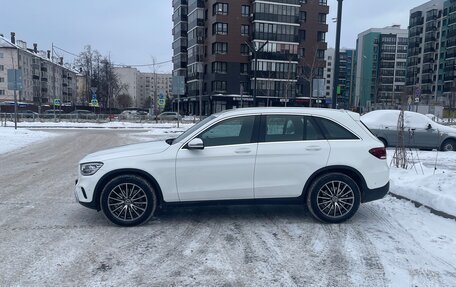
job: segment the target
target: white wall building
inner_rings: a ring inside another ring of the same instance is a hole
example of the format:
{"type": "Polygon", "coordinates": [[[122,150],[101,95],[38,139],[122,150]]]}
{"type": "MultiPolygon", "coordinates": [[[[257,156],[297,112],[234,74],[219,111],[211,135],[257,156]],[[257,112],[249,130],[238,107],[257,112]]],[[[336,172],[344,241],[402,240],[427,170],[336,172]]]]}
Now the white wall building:
{"type": "Polygon", "coordinates": [[[0,35],[0,101],[9,101],[14,100],[14,91],[8,90],[7,83],[7,69],[18,69],[22,70],[23,83],[23,90],[17,92],[17,100],[32,103],[40,105],[52,103],[54,99],[59,99],[64,103],[73,103],[76,96],[76,72],[63,64],[63,59],[55,58],[51,60],[51,51],[39,51],[37,44],[33,44],[33,49],[28,48],[26,42],[15,39],[15,33],[11,33],[11,41],[0,35]]]}
{"type": "Polygon", "coordinates": [[[147,108],[151,108],[150,104],[156,94],[157,96],[161,94],[167,96],[171,94],[171,86],[172,74],[145,73],[141,72],[135,68],[129,67],[115,67],[115,74],[119,77],[120,83],[126,85],[126,93],[132,98],[132,107],[147,108]]]}

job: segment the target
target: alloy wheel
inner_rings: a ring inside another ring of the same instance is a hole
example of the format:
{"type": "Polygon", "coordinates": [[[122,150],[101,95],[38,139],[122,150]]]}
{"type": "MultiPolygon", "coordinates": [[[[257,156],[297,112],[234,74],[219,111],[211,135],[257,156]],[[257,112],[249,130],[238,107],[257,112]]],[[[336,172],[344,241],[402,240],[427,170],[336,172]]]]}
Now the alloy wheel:
{"type": "Polygon", "coordinates": [[[108,201],[107,206],[111,214],[116,218],[122,221],[133,221],[141,217],[145,213],[148,206],[148,200],[145,192],[142,188],[135,184],[129,183],[122,183],[112,188],[108,195],[108,201]]]}
{"type": "Polygon", "coordinates": [[[344,216],[349,213],[352,209],[355,203],[355,196],[354,192],[350,186],[342,181],[338,181],[334,180],[328,182],[322,186],[319,190],[317,194],[317,205],[320,212],[329,217],[334,218],[339,218],[344,216]]]}

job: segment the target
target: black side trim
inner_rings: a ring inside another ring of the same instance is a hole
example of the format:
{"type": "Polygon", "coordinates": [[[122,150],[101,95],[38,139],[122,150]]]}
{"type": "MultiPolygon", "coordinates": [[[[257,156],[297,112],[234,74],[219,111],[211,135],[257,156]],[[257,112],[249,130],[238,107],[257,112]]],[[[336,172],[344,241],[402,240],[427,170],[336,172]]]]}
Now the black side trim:
{"type": "Polygon", "coordinates": [[[363,203],[372,201],[377,200],[382,198],[388,193],[390,185],[389,181],[385,186],[375,189],[370,189],[366,188],[364,192],[364,198],[363,203]]]}
{"type": "Polygon", "coordinates": [[[209,206],[232,205],[304,205],[300,197],[295,197],[293,198],[275,198],[253,199],[241,199],[217,200],[195,201],[171,202],[162,202],[162,207],[174,207],[181,206],[186,207],[209,206]]]}
{"type": "Polygon", "coordinates": [[[94,201],[90,202],[83,202],[79,201],[80,204],[85,207],[92,209],[99,210],[96,205],[95,203],[94,205],[94,201]]]}

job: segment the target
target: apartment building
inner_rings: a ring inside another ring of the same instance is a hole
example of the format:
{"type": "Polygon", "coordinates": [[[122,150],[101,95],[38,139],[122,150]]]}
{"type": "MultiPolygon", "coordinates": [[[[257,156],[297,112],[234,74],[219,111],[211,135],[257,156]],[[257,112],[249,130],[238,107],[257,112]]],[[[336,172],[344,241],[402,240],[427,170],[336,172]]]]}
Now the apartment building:
{"type": "Polygon", "coordinates": [[[441,105],[449,107],[456,107],[456,78],[455,74],[456,66],[456,0],[432,0],[414,8],[410,12],[409,39],[409,44],[407,70],[407,85],[408,93],[421,104],[428,105],[441,105]]]}
{"type": "Polygon", "coordinates": [[[408,29],[402,29],[398,25],[382,28],[373,28],[360,33],[357,40],[355,70],[356,68],[355,91],[353,106],[359,108],[363,111],[372,107],[383,108],[396,108],[401,104],[406,82],[407,50],[408,44],[408,29]]]}
{"type": "Polygon", "coordinates": [[[407,92],[413,99],[422,104],[427,104],[440,102],[443,91],[443,84],[442,73],[443,69],[438,68],[441,60],[439,50],[441,34],[442,34],[442,21],[444,0],[432,0],[415,8],[410,11],[409,28],[409,39],[407,69],[407,92]]]}
{"type": "Polygon", "coordinates": [[[440,47],[441,46],[439,68],[439,76],[443,74],[442,100],[436,102],[440,102],[445,106],[452,108],[456,108],[456,0],[448,0],[444,2],[443,12],[442,27],[440,47]]]}
{"type": "MultiPolygon", "coordinates": [[[[339,108],[349,109],[353,106],[354,96],[355,74],[355,49],[341,49],[340,52],[339,81],[337,87],[338,87],[337,94],[337,103],[339,108]]],[[[325,97],[328,103],[331,99],[332,101],[334,76],[335,60],[335,48],[328,48],[325,53],[326,68],[324,72],[325,97]]]]}
{"type": "Polygon", "coordinates": [[[59,99],[64,104],[71,105],[75,103],[76,93],[76,76],[77,72],[63,63],[63,58],[57,58],[51,59],[51,50],[46,51],[38,50],[38,46],[35,42],[32,48],[28,48],[26,41],[16,40],[15,32],[12,32],[10,41],[0,35],[0,101],[10,101],[14,99],[14,91],[7,89],[7,69],[22,69],[23,89],[17,92],[17,97],[18,101],[26,102],[35,104],[39,106],[52,103],[54,99],[59,99]]]}
{"type": "Polygon", "coordinates": [[[328,29],[326,19],[329,9],[325,0],[236,0],[173,0],[173,29],[173,63],[174,67],[173,74],[186,77],[187,94],[183,98],[184,108],[189,114],[198,113],[200,99],[203,106],[203,113],[208,114],[233,107],[252,106],[254,98],[259,106],[282,105],[286,102],[296,105],[309,103],[310,95],[309,82],[318,77],[323,79],[324,55],[326,48],[326,33],[328,29]],[[311,69],[312,75],[307,76],[311,69]]]}
{"type": "Polygon", "coordinates": [[[152,108],[155,99],[154,96],[162,94],[168,97],[171,93],[171,84],[172,76],[171,74],[153,73],[147,73],[141,72],[137,69],[132,67],[115,67],[114,70],[124,90],[120,92],[129,95],[132,101],[132,107],[145,108],[152,108]]]}

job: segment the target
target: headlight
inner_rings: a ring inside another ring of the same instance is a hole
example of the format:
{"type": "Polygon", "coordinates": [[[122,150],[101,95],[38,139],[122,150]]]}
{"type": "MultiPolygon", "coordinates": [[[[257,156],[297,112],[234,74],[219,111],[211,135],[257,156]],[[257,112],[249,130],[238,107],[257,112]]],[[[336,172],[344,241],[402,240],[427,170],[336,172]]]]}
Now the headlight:
{"type": "Polygon", "coordinates": [[[83,176],[89,176],[95,174],[103,165],[103,163],[99,162],[92,162],[88,163],[84,163],[80,165],[80,171],[83,176]]]}

